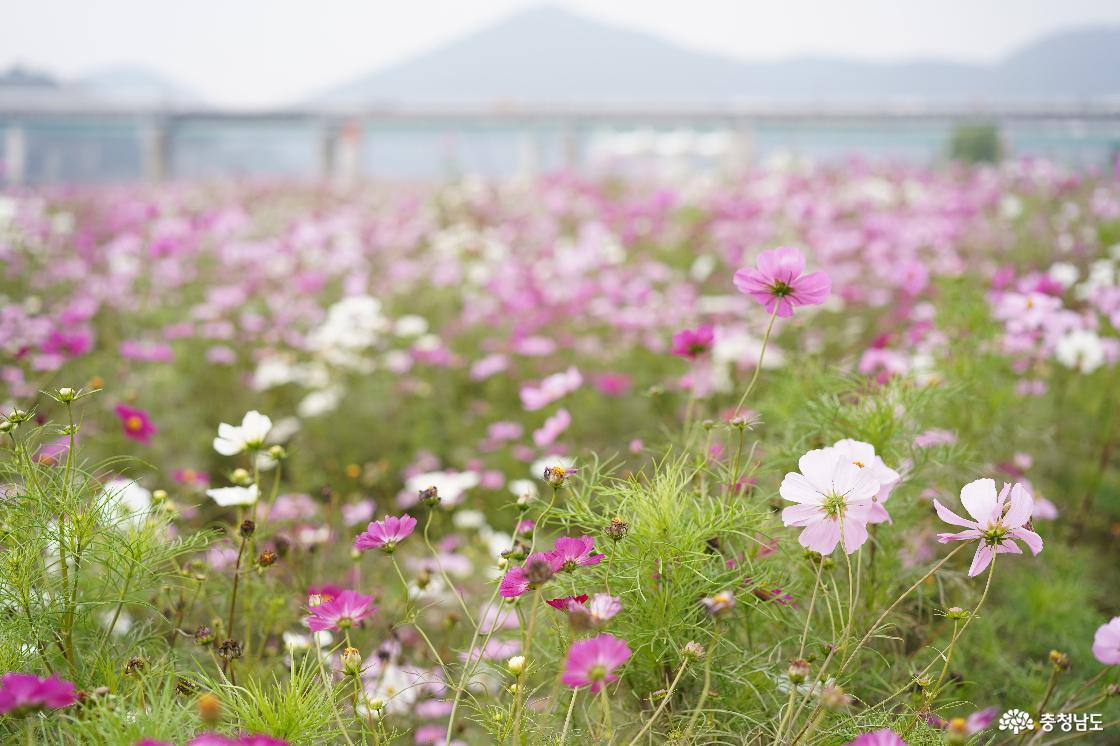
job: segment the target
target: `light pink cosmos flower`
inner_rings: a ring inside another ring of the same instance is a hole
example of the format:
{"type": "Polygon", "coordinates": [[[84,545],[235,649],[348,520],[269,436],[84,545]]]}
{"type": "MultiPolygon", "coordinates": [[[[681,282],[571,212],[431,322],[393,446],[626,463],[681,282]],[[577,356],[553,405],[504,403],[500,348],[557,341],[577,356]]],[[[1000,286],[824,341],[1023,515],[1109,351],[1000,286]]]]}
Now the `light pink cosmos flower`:
{"type": "Polygon", "coordinates": [[[944,522],[967,528],[959,533],[942,533],[938,535],[939,542],[980,540],[968,574],[973,577],[983,571],[992,561],[996,553],[1022,554],[1022,551],[1013,539],[1018,539],[1024,542],[1035,556],[1043,550],[1042,538],[1029,527],[1034,505],[1032,497],[1020,484],[1005,484],[997,496],[995,481],[991,479],[978,479],[964,486],[959,497],[966,510],[976,520],[967,520],[949,510],[935,499],[934,506],[939,516],[944,522]]]}
{"type": "Polygon", "coordinates": [[[387,553],[395,551],[397,544],[412,533],[417,523],[415,518],[406,514],[399,517],[386,515],[383,520],[369,523],[366,531],[357,536],[353,545],[356,550],[363,551],[377,548],[387,553]]]}
{"type": "Polygon", "coordinates": [[[1111,621],[1101,626],[1095,633],[1092,651],[1097,660],[1107,665],[1120,665],[1120,616],[1112,617],[1111,621]]]}
{"type": "Polygon", "coordinates": [[[53,674],[46,678],[40,678],[32,674],[13,672],[5,673],[0,683],[0,714],[12,714],[19,715],[45,708],[54,709],[63,708],[78,701],[74,683],[62,679],[53,674]]]}
{"type": "Polygon", "coordinates": [[[538,447],[543,448],[551,444],[570,426],[572,419],[570,414],[567,409],[561,408],[544,422],[541,428],[533,432],[533,438],[534,442],[538,447]]]}
{"type": "Polygon", "coordinates": [[[575,688],[590,686],[592,693],[598,693],[604,685],[619,680],[614,670],[625,663],[631,656],[631,650],[626,642],[609,634],[601,634],[594,638],[574,642],[569,649],[562,681],[569,686],[575,688]]]}
{"type": "Polygon", "coordinates": [[[839,543],[848,554],[854,553],[868,538],[866,526],[872,515],[874,498],[879,494],[881,487],[873,472],[854,463],[834,447],[809,451],[799,459],[800,473],[792,472],[786,474],[779,491],[782,497],[798,504],[785,508],[781,516],[785,525],[805,527],[799,538],[799,544],[822,554],[830,554],[839,543]]]}
{"type": "Polygon", "coordinates": [[[890,729],[882,729],[876,731],[865,733],[846,743],[844,746],[907,746],[906,742],[895,732],[890,729]]]}
{"type": "Polygon", "coordinates": [[[350,590],[345,590],[336,596],[322,603],[310,607],[309,614],[305,620],[311,630],[316,632],[326,630],[338,631],[347,629],[376,612],[372,596],[366,596],[350,590]]]}
{"type": "Polygon", "coordinates": [[[874,499],[867,523],[874,524],[891,521],[889,514],[883,505],[893,489],[901,480],[900,474],[885,464],[881,457],[877,455],[874,446],[868,443],[851,439],[844,439],[837,442],[833,447],[843,456],[862,469],[866,470],[880,485],[880,489],[874,499]]]}
{"type": "Polygon", "coordinates": [[[675,333],[672,338],[670,353],[676,356],[684,357],[693,360],[705,354],[712,348],[715,339],[714,328],[709,324],[702,324],[694,329],[684,329],[675,333]]]}
{"type": "Polygon", "coordinates": [[[621,602],[618,598],[605,593],[597,593],[590,600],[586,607],[591,619],[594,624],[602,624],[609,620],[621,612],[622,608],[621,602]]]}
{"type": "Polygon", "coordinates": [[[804,305],[818,305],[824,303],[831,291],[831,280],[825,272],[804,273],[805,261],[803,253],[795,247],[779,247],[762,253],[758,256],[756,267],[739,269],[734,275],[733,282],[739,291],[750,296],[765,307],[766,311],[781,317],[792,317],[794,307],[804,305]]]}
{"type": "Polygon", "coordinates": [[[520,397],[525,411],[534,411],[542,408],[579,388],[583,382],[582,376],[577,368],[570,367],[565,371],[548,376],[535,385],[531,384],[524,384],[520,390],[520,397]]]}

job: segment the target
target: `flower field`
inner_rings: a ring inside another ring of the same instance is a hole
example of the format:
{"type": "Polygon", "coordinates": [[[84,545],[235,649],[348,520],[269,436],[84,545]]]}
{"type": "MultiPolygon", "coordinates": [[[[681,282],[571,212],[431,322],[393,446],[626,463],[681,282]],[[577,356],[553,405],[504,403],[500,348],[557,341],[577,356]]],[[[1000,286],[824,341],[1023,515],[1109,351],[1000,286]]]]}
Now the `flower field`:
{"type": "Polygon", "coordinates": [[[347,744],[973,744],[1118,743],[1120,722],[1120,177],[1030,160],[991,166],[769,166],[734,176],[669,180],[559,174],[528,180],[339,188],[278,183],[198,184],[15,191],[0,196],[0,496],[0,742],[66,744],[347,744]]]}

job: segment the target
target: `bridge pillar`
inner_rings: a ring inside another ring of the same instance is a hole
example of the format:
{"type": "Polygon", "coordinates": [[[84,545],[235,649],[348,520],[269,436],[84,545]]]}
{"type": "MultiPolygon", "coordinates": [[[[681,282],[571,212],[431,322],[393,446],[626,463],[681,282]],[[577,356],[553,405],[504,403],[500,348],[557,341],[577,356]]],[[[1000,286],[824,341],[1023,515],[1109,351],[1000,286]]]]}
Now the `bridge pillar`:
{"type": "Polygon", "coordinates": [[[12,122],[6,129],[4,135],[2,160],[0,160],[0,181],[9,186],[22,185],[26,181],[27,153],[27,143],[26,130],[23,124],[18,122],[12,122]]]}
{"type": "Polygon", "coordinates": [[[319,164],[320,178],[340,186],[352,185],[362,177],[362,147],[364,135],[364,129],[360,118],[340,121],[327,121],[323,127],[319,164]]]}
{"type": "Polygon", "coordinates": [[[173,149],[174,145],[171,124],[163,118],[158,118],[141,125],[141,162],[143,179],[150,181],[160,181],[172,178],[173,149]]]}

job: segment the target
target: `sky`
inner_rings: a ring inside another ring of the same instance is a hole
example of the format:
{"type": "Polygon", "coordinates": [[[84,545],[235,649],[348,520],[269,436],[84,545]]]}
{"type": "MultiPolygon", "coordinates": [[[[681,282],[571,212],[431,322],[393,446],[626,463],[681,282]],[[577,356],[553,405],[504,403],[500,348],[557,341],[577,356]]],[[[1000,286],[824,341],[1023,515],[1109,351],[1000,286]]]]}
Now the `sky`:
{"type": "MultiPolygon", "coordinates": [[[[139,67],[167,76],[214,105],[241,108],[263,108],[287,104],[390,65],[543,3],[529,0],[105,0],[0,0],[0,70],[16,63],[69,79],[106,68],[139,67]]],[[[1120,1],[1108,0],[787,0],[780,2],[754,0],[555,0],[549,4],[605,22],[649,32],[686,47],[743,59],[779,59],[805,55],[838,56],[881,61],[939,57],[970,62],[992,62],[1038,37],[1054,30],[1098,24],[1120,24],[1120,1]]]]}

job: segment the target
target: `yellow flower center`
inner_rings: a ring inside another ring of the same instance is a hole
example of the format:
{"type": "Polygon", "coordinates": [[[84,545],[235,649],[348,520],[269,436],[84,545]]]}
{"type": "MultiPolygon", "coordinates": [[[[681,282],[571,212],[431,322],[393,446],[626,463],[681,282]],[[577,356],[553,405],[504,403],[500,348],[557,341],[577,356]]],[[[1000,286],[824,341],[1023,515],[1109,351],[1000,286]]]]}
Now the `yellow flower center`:
{"type": "Polygon", "coordinates": [[[859,460],[853,460],[852,463],[861,469],[866,467],[865,463],[859,460]]]}
{"type": "Polygon", "coordinates": [[[143,428],[143,421],[138,415],[131,415],[125,421],[125,427],[130,432],[140,432],[143,428]]]}

